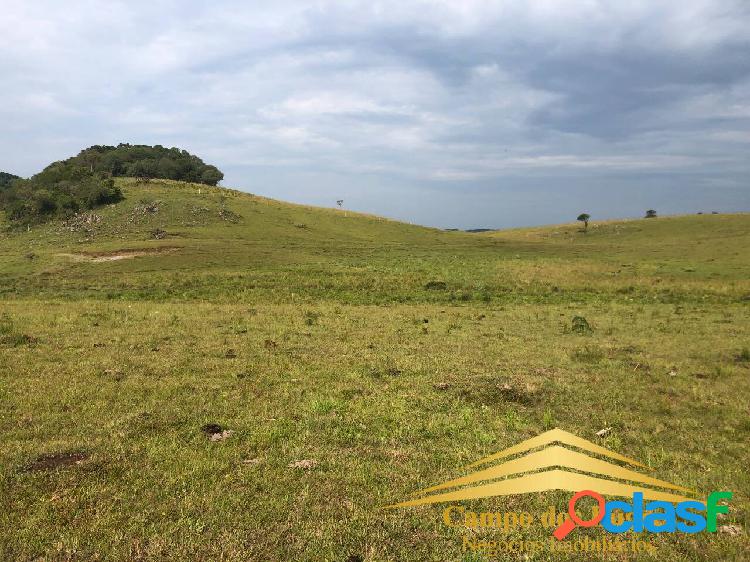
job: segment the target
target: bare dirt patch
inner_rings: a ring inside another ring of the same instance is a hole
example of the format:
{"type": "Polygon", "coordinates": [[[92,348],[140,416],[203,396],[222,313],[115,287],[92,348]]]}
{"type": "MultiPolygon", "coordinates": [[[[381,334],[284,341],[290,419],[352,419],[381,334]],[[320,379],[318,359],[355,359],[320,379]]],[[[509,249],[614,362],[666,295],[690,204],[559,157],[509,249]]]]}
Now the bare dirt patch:
{"type": "Polygon", "coordinates": [[[507,380],[497,381],[495,377],[487,376],[478,378],[464,386],[457,388],[459,396],[468,401],[485,405],[504,403],[510,402],[525,406],[531,406],[543,402],[545,397],[545,391],[533,384],[507,380]]]}
{"type": "Polygon", "coordinates": [[[38,456],[25,467],[25,470],[29,472],[47,470],[79,464],[89,458],[89,454],[84,452],[68,452],[48,454],[43,454],[38,456]]]}
{"type": "Polygon", "coordinates": [[[288,468],[295,468],[304,470],[308,470],[312,469],[316,467],[318,463],[317,460],[307,459],[300,460],[294,461],[288,464],[288,468]]]}
{"type": "Polygon", "coordinates": [[[59,255],[71,258],[75,261],[85,261],[98,263],[130,259],[141,256],[161,255],[171,253],[178,251],[181,248],[177,246],[163,246],[158,248],[124,249],[111,251],[93,252],[70,253],[60,254],[59,255]]]}

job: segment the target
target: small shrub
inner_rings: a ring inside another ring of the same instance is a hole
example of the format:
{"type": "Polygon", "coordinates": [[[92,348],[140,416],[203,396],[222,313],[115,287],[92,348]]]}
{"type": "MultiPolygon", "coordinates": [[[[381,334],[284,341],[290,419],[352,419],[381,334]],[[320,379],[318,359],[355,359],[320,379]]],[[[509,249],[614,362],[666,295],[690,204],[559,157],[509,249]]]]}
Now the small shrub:
{"type": "Polygon", "coordinates": [[[605,355],[602,349],[597,346],[591,346],[587,345],[587,346],[573,350],[570,355],[573,360],[581,362],[594,363],[601,361],[605,355]]]}
{"type": "Polygon", "coordinates": [[[742,363],[746,363],[750,362],[750,348],[744,346],[735,356],[735,361],[742,363]]]}
{"type": "Polygon", "coordinates": [[[3,314],[0,318],[0,345],[8,345],[14,347],[25,345],[32,345],[37,343],[38,339],[30,335],[16,331],[12,318],[8,314],[3,314]]]}
{"type": "Polygon", "coordinates": [[[575,333],[580,335],[584,335],[593,333],[593,330],[584,316],[575,316],[572,320],[571,330],[575,333]]]}
{"type": "Polygon", "coordinates": [[[304,317],[305,315],[305,325],[309,326],[316,325],[320,316],[320,314],[316,312],[310,311],[306,311],[304,317]]]}
{"type": "Polygon", "coordinates": [[[12,334],[14,325],[11,318],[8,314],[4,313],[5,314],[0,315],[0,336],[5,335],[12,334]]]}
{"type": "Polygon", "coordinates": [[[424,288],[428,290],[446,290],[447,288],[447,284],[443,281],[430,281],[424,285],[424,288]]]}

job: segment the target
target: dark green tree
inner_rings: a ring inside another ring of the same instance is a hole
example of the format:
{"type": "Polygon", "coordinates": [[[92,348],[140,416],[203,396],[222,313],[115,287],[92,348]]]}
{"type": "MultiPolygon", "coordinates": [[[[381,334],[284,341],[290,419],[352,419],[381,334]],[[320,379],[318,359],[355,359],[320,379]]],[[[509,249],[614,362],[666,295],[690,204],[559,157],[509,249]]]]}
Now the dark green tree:
{"type": "Polygon", "coordinates": [[[590,215],[586,213],[582,213],[577,217],[577,221],[583,222],[584,224],[584,232],[586,232],[588,228],[588,224],[590,219],[590,215]]]}

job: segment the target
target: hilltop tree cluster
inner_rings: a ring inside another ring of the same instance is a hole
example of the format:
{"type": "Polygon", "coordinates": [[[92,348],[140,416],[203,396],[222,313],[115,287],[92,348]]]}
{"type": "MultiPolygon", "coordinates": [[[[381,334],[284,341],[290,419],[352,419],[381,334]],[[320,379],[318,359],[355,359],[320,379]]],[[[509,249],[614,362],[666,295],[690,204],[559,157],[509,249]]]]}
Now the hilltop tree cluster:
{"type": "Polygon", "coordinates": [[[84,166],[92,172],[97,172],[113,177],[159,178],[215,185],[224,178],[223,173],[214,166],[206,164],[198,157],[178,148],[166,148],[160,145],[153,146],[120,144],[117,147],[96,145],[88,148],[69,160],[84,166]]]}
{"type": "Polygon", "coordinates": [[[120,188],[115,185],[113,178],[125,176],[146,179],[169,179],[216,185],[223,177],[223,173],[214,166],[206,164],[198,157],[178,148],[166,148],[159,145],[153,146],[121,144],[117,146],[93,146],[66,160],[52,163],[41,172],[28,179],[22,179],[10,174],[0,173],[0,207],[6,212],[6,216],[13,221],[25,224],[37,223],[55,217],[69,217],[76,213],[119,201],[123,198],[120,188]]]}

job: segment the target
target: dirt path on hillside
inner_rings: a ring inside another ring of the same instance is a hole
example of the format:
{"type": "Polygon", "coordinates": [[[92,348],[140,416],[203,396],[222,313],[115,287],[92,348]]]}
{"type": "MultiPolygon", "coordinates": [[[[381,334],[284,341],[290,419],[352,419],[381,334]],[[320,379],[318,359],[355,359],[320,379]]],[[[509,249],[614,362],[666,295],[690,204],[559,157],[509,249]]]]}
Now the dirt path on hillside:
{"type": "Polygon", "coordinates": [[[98,263],[130,259],[141,256],[160,255],[175,252],[182,248],[175,246],[163,246],[165,247],[134,249],[125,249],[109,251],[72,253],[62,253],[58,255],[70,258],[76,261],[85,261],[98,263]]]}

